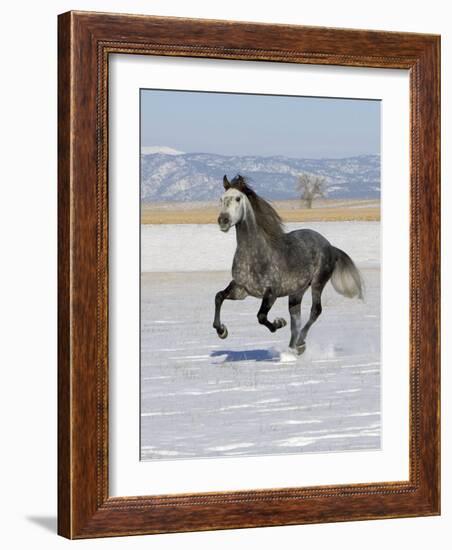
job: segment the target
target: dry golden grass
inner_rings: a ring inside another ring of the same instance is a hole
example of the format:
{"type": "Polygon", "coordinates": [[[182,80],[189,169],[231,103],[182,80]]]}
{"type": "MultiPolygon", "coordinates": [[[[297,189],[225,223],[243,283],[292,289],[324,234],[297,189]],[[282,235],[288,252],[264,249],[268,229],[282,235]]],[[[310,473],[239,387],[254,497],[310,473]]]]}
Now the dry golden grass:
{"type": "MultiPolygon", "coordinates": [[[[284,222],[336,221],[380,221],[380,202],[376,200],[323,200],[314,203],[312,209],[303,208],[299,201],[276,201],[272,203],[280,214],[284,222]]],[[[219,211],[218,204],[209,202],[192,202],[190,203],[153,203],[143,204],[141,208],[141,223],[146,224],[197,224],[216,223],[219,211]]]]}

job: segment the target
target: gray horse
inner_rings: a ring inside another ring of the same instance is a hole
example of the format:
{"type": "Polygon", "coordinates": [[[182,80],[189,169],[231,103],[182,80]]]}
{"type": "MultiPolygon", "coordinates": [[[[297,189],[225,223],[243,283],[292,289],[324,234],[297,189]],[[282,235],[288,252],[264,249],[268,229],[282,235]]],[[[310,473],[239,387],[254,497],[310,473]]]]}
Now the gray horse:
{"type": "Polygon", "coordinates": [[[232,268],[232,280],[226,288],[215,295],[215,315],[213,326],[222,340],[228,336],[227,328],[220,320],[221,307],[224,300],[242,300],[249,295],[263,300],[257,315],[258,322],[273,332],[285,326],[287,321],[278,317],[272,322],[268,320],[268,314],[278,297],[288,296],[291,325],[291,336],[289,347],[299,354],[303,353],[306,347],[305,341],[308,331],[321,313],[321,293],[330,278],[335,291],[349,298],[357,297],[362,299],[362,282],[360,274],[350,257],[343,251],[333,246],[320,234],[307,228],[286,233],[279,215],[269,203],[257,195],[242,176],[238,175],[229,182],[225,174],[223,181],[225,192],[220,200],[221,208],[218,221],[221,231],[226,232],[232,227],[236,227],[237,245],[232,268]],[[310,285],[312,294],[312,305],[308,321],[302,328],[300,316],[302,297],[310,285]]]}

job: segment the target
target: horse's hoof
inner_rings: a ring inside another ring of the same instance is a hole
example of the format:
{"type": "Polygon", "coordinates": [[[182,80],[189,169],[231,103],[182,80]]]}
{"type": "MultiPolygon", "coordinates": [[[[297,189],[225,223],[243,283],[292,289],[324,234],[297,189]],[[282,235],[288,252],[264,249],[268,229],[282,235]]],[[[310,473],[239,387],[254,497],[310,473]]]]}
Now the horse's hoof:
{"type": "Polygon", "coordinates": [[[227,338],[228,334],[228,331],[226,326],[221,324],[220,329],[217,329],[217,333],[219,337],[219,338],[223,339],[227,338]]]}
{"type": "Polygon", "coordinates": [[[296,345],[295,352],[298,354],[296,355],[301,355],[305,352],[306,348],[306,344],[305,342],[301,344],[296,345]]]}
{"type": "Polygon", "coordinates": [[[287,324],[284,318],[276,318],[273,323],[276,329],[279,329],[285,327],[287,324]]]}

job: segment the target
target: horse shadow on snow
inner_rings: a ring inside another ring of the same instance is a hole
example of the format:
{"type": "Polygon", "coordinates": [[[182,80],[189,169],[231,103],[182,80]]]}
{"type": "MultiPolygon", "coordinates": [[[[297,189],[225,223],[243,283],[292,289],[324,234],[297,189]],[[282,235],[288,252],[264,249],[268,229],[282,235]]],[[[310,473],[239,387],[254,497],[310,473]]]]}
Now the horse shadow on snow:
{"type": "Polygon", "coordinates": [[[223,358],[223,363],[250,361],[260,362],[279,361],[280,357],[280,353],[275,350],[267,349],[252,349],[250,350],[219,350],[213,351],[210,355],[212,358],[219,357],[223,358]]]}

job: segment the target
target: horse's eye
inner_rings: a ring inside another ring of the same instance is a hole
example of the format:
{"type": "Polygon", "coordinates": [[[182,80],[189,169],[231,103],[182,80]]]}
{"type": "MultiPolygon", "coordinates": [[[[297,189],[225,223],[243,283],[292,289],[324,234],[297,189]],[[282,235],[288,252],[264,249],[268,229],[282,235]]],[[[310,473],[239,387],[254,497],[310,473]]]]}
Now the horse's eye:
{"type": "Polygon", "coordinates": [[[236,201],[239,202],[240,202],[240,197],[236,197],[236,201]]]}

